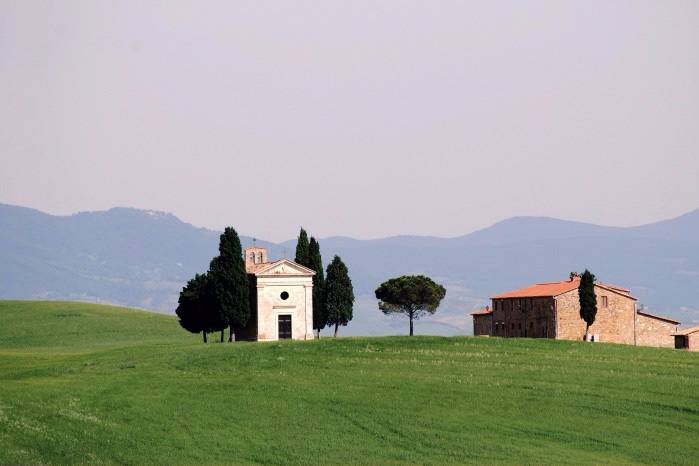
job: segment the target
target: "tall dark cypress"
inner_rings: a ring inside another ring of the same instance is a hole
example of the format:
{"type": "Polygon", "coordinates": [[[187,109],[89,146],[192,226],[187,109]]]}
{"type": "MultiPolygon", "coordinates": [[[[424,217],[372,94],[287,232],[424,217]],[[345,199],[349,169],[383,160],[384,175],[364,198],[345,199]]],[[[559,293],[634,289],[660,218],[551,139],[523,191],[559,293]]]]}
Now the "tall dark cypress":
{"type": "Polygon", "coordinates": [[[321,254],[319,244],[314,237],[311,237],[309,245],[310,262],[309,267],[316,272],[313,278],[313,327],[317,333],[317,338],[320,338],[320,331],[327,326],[327,314],[325,308],[325,299],[324,295],[325,287],[325,281],[321,254]]]}
{"type": "Polygon", "coordinates": [[[595,277],[587,268],[582,275],[580,280],[579,289],[580,316],[586,323],[585,335],[587,336],[590,327],[595,321],[597,310],[597,302],[594,287],[595,277]]]}
{"type": "Polygon", "coordinates": [[[347,268],[340,258],[337,254],[327,268],[325,292],[325,303],[327,314],[327,324],[334,327],[334,335],[336,338],[339,325],[346,326],[352,320],[353,314],[353,310],[354,296],[352,283],[347,268]]]}
{"type": "Polygon", "coordinates": [[[303,228],[301,228],[297,243],[295,254],[295,262],[306,267],[310,267],[310,246],[307,233],[303,228]]]}
{"type": "Polygon", "coordinates": [[[219,255],[211,261],[209,274],[211,281],[211,298],[222,320],[226,322],[230,329],[229,342],[233,341],[234,326],[245,326],[250,318],[249,291],[248,278],[245,267],[240,240],[236,231],[228,226],[220,237],[219,250],[219,255]]]}

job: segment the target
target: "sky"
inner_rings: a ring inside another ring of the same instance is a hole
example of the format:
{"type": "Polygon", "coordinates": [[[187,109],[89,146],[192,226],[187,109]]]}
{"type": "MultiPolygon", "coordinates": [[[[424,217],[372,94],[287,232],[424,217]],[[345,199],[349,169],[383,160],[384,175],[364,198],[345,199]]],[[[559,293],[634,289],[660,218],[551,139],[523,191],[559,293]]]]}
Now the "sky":
{"type": "Polygon", "coordinates": [[[637,225],[675,216],[699,208],[699,1],[689,1],[330,1],[5,1],[0,1],[0,201],[62,214],[126,206],[171,212],[193,225],[218,229],[231,224],[241,233],[278,242],[295,237],[301,225],[318,237],[340,235],[369,239],[399,234],[458,236],[514,215],[542,215],[609,225],[637,225]]]}

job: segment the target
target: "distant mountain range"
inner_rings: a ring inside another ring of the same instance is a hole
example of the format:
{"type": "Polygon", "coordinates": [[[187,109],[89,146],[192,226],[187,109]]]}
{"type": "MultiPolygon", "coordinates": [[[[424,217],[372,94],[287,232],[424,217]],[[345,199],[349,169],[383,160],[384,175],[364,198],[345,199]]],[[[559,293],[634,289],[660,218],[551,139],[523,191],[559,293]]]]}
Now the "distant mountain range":
{"type": "MultiPolygon", "coordinates": [[[[625,286],[651,311],[673,317],[688,325],[699,323],[699,209],[675,219],[630,228],[610,227],[539,217],[516,217],[498,223],[488,228],[455,238],[400,236],[374,240],[360,240],[344,237],[331,237],[320,240],[325,263],[338,253],[348,265],[357,297],[354,320],[342,333],[372,335],[405,333],[407,324],[404,320],[382,316],[376,305],[372,291],[385,279],[402,274],[424,273],[431,276],[447,287],[447,297],[435,316],[416,323],[417,333],[450,335],[471,333],[470,311],[488,303],[488,296],[538,282],[564,280],[570,272],[589,268],[602,280],[625,286]]],[[[65,299],[115,303],[171,313],[175,310],[179,290],[195,273],[205,271],[217,250],[219,232],[192,226],[167,213],[121,208],[63,216],[54,216],[27,208],[0,204],[0,299],[65,299]]],[[[294,239],[280,244],[257,240],[257,244],[269,247],[271,259],[295,253],[294,239]]],[[[243,246],[252,245],[252,238],[242,236],[243,246]]]]}

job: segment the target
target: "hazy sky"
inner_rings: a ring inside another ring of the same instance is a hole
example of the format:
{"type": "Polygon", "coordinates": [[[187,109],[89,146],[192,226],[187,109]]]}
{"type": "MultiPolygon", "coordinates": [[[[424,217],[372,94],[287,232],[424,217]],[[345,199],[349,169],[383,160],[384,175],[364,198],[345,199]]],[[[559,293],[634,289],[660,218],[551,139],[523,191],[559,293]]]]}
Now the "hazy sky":
{"type": "Polygon", "coordinates": [[[400,234],[460,235],[513,215],[544,215],[615,225],[637,224],[671,217],[699,207],[699,1],[459,1],[295,1],[205,2],[83,1],[42,2],[0,0],[0,202],[29,206],[59,214],[126,206],[169,211],[200,227],[234,226],[242,233],[273,240],[292,239],[301,224],[318,236],[345,235],[363,238],[400,234]]]}

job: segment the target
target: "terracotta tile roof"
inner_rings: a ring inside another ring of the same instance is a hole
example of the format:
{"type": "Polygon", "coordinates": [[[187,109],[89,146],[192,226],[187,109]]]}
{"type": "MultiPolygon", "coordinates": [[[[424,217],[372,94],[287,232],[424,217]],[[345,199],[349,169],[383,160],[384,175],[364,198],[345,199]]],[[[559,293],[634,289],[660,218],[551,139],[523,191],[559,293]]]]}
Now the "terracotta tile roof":
{"type": "Polygon", "coordinates": [[[663,316],[660,316],[648,313],[644,311],[637,311],[637,314],[656,319],[665,321],[678,325],[680,324],[680,322],[663,316]]]}
{"type": "Polygon", "coordinates": [[[518,298],[527,297],[553,297],[577,289],[579,286],[580,279],[576,277],[573,281],[568,280],[560,282],[544,283],[537,284],[524,288],[504,293],[493,297],[493,299],[518,298]]]}
{"type": "Polygon", "coordinates": [[[630,289],[622,287],[612,284],[600,282],[596,282],[597,285],[616,290],[622,292],[626,294],[630,293],[630,289]]]}
{"type": "Polygon", "coordinates": [[[270,262],[256,263],[252,264],[250,263],[246,264],[246,272],[250,274],[251,273],[256,273],[256,272],[273,264],[280,261],[281,260],[277,260],[277,261],[270,262]]]}
{"type": "MultiPolygon", "coordinates": [[[[524,288],[504,293],[493,297],[492,299],[523,298],[544,297],[554,297],[579,288],[580,278],[576,277],[572,280],[567,280],[559,282],[541,283],[524,288]]],[[[600,282],[595,282],[595,286],[623,295],[635,300],[637,299],[629,294],[631,290],[613,285],[607,284],[600,282]]]]}
{"type": "Polygon", "coordinates": [[[481,309],[470,314],[473,316],[478,315],[489,315],[493,313],[493,310],[488,308],[485,308],[481,309]]]}
{"type": "MultiPolygon", "coordinates": [[[[289,271],[282,273],[288,275],[290,272],[294,275],[315,275],[315,271],[303,266],[288,259],[285,258],[274,261],[255,264],[246,264],[246,270],[248,274],[254,274],[259,276],[264,275],[269,275],[271,270],[278,264],[286,263],[290,266],[289,271]]],[[[280,271],[276,271],[273,275],[278,275],[280,271]]]]}
{"type": "Polygon", "coordinates": [[[630,294],[630,290],[627,289],[609,285],[604,283],[599,282],[595,282],[595,286],[617,293],[630,298],[637,301],[637,298],[636,298],[630,294]]]}
{"type": "Polygon", "coordinates": [[[680,336],[684,336],[697,332],[699,332],[699,326],[693,326],[695,327],[685,328],[687,329],[682,329],[672,334],[675,335],[680,336]]]}

